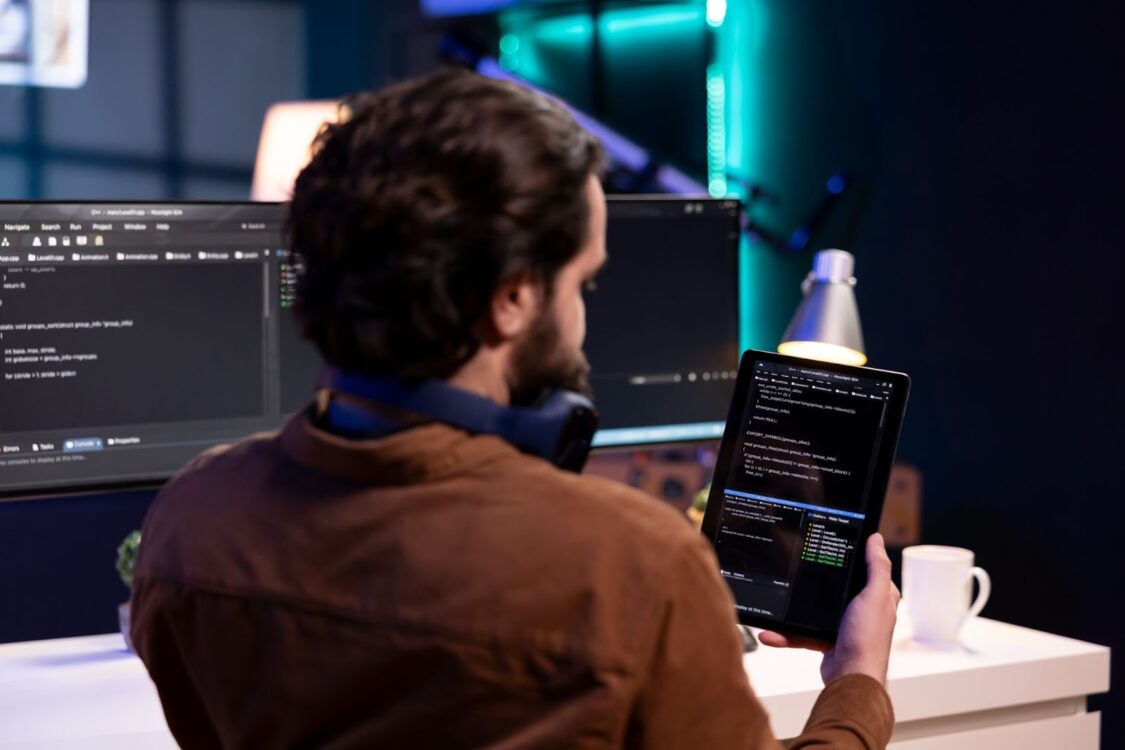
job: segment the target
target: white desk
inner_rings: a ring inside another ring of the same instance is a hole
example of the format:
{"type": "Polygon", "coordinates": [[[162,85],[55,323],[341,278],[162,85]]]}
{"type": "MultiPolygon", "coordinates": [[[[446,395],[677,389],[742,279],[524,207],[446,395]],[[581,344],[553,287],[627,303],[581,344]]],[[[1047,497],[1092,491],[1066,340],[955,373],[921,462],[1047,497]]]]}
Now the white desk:
{"type": "MultiPolygon", "coordinates": [[[[1086,712],[1086,696],[1109,690],[1109,652],[1107,648],[979,618],[966,626],[963,648],[953,652],[928,651],[899,636],[891,660],[889,687],[898,720],[892,745],[899,750],[934,750],[953,748],[1094,750],[1099,744],[1099,714],[1086,712]]],[[[175,747],[164,721],[156,693],[139,659],[125,651],[119,634],[0,645],[0,748],[69,748],[126,750],[175,747]]],[[[769,712],[775,733],[783,738],[798,735],[821,687],[817,653],[762,648],[744,658],[753,686],[769,712]]]]}
{"type": "MultiPolygon", "coordinates": [[[[933,750],[979,748],[990,750],[1087,750],[1099,748],[1100,714],[1086,712],[1086,696],[1109,691],[1109,648],[981,618],[976,618],[965,625],[961,648],[946,651],[927,649],[908,640],[907,625],[897,631],[889,668],[888,689],[894,704],[897,722],[890,746],[898,750],[933,750]]],[[[767,708],[775,734],[784,738],[798,735],[822,686],[819,676],[819,653],[761,648],[743,658],[753,686],[767,708]]]]}

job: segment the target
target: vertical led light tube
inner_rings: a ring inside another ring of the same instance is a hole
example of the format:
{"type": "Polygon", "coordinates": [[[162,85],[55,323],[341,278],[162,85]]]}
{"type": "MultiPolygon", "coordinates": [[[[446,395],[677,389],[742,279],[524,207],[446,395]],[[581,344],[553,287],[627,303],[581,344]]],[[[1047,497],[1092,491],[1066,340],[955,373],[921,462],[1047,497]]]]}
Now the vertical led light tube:
{"type": "Polygon", "coordinates": [[[726,149],[726,101],[724,76],[719,65],[713,63],[707,67],[707,145],[708,191],[714,198],[726,197],[728,191],[726,149]]]}

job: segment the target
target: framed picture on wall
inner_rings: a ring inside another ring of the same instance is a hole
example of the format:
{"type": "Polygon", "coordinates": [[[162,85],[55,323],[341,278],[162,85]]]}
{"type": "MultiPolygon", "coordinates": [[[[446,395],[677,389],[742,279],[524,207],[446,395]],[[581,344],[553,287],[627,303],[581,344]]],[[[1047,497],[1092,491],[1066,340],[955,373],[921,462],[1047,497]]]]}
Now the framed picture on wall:
{"type": "Polygon", "coordinates": [[[76,88],[84,84],[87,74],[88,16],[88,0],[0,0],[0,84],[8,84],[76,88]]]}

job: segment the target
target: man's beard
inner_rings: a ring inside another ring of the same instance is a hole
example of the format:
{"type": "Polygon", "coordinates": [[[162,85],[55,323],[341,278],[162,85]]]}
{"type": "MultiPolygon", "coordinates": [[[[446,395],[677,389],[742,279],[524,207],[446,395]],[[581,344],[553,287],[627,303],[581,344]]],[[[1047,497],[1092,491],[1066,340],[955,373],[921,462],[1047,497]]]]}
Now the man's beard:
{"type": "Polygon", "coordinates": [[[589,380],[590,366],[583,352],[579,351],[567,352],[559,348],[560,336],[558,322],[552,315],[548,304],[543,310],[524,338],[515,346],[509,385],[512,405],[526,407],[535,405],[549,393],[558,390],[570,390],[592,399],[592,391],[589,380]]]}

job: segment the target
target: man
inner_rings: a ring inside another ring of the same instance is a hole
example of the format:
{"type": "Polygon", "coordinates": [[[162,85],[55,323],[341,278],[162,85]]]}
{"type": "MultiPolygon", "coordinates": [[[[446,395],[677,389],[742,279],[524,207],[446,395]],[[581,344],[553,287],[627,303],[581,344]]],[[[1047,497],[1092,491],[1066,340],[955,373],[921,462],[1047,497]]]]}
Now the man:
{"type": "MultiPolygon", "coordinates": [[[[172,733],[185,747],[777,748],[744,673],[731,600],[707,542],[670,508],[620,484],[567,473],[490,435],[474,435],[348,396],[321,392],[316,403],[280,430],[202,455],[167,484],[149,512],[135,577],[133,640],[158,688],[172,733]],[[372,434],[341,428],[334,405],[379,413],[396,427],[372,434]]],[[[459,72],[443,72],[353,100],[345,120],[325,130],[295,188],[290,217],[292,247],[303,263],[297,314],[306,336],[340,370],[408,381],[435,379],[503,405],[529,405],[549,389],[587,390],[583,293],[607,258],[599,147],[559,106],[520,87],[459,72]]],[[[826,685],[798,746],[882,747],[894,722],[883,684],[897,596],[879,537],[867,547],[870,582],[848,610],[838,646],[823,658],[826,685]]],[[[765,633],[766,644],[792,646],[781,635],[765,633]]]]}

